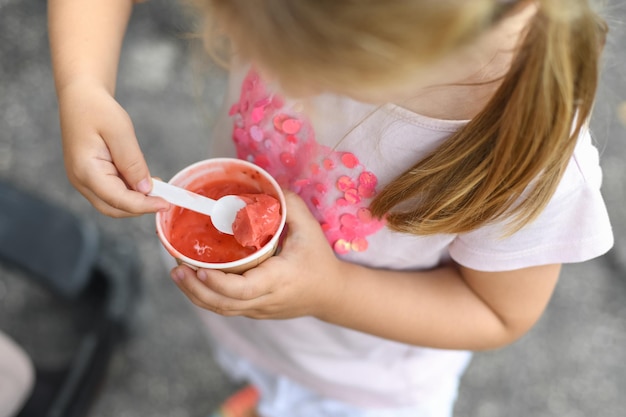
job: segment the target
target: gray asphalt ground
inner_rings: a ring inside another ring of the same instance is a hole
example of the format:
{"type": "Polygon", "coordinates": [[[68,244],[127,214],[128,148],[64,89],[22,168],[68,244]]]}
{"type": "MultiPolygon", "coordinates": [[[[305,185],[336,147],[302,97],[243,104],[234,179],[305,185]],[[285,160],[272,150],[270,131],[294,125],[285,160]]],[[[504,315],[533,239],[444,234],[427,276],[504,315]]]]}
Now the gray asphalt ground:
{"type": "MultiPolygon", "coordinates": [[[[100,393],[89,414],[93,417],[205,417],[233,388],[211,361],[202,328],[187,299],[179,292],[160,263],[153,216],[120,220],[100,216],[67,181],[63,167],[56,103],[50,66],[46,29],[46,8],[44,0],[0,0],[0,178],[96,222],[107,233],[134,241],[142,261],[143,296],[138,300],[129,338],[116,350],[100,393]]],[[[615,229],[616,247],[606,256],[588,263],[566,266],[555,294],[543,318],[533,330],[519,342],[501,350],[478,353],[463,380],[455,417],[626,417],[626,228],[626,28],[626,3],[622,0],[611,0],[604,11],[612,28],[596,112],[592,123],[605,174],[603,189],[615,229]]],[[[174,4],[163,0],[154,0],[136,7],[123,53],[118,85],[118,98],[130,114],[153,174],[167,179],[184,166],[208,156],[208,133],[222,96],[225,74],[203,57],[201,46],[185,37],[186,21],[174,4]]],[[[27,278],[8,268],[0,267],[0,326],[26,348],[39,366],[53,366],[67,359],[71,343],[61,330],[63,317],[46,292],[32,285],[27,278]]]]}

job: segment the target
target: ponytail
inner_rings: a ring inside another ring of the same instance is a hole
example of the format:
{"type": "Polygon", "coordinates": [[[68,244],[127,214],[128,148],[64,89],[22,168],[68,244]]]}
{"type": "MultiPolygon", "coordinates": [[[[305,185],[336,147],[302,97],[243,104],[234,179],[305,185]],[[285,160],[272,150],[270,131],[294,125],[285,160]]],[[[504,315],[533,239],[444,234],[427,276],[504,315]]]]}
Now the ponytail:
{"type": "Polygon", "coordinates": [[[567,166],[575,147],[578,135],[590,116],[598,80],[600,56],[606,33],[606,26],[584,0],[540,0],[538,10],[530,24],[513,64],[498,90],[483,110],[462,129],[453,135],[431,154],[394,180],[377,195],[371,206],[372,212],[379,217],[386,216],[389,227],[397,231],[421,235],[468,232],[495,220],[510,218],[508,233],[512,234],[538,216],[553,194],[567,166]]]}

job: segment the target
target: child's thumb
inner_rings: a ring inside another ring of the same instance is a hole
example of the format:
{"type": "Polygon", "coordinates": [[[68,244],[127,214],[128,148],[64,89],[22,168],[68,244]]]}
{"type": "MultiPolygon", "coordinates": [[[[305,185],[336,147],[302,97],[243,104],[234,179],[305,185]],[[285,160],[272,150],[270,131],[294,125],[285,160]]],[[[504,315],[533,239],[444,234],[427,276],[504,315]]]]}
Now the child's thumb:
{"type": "Polygon", "coordinates": [[[110,150],[113,162],[121,176],[130,188],[145,194],[150,193],[152,185],[150,174],[146,161],[133,132],[133,136],[121,137],[117,137],[113,142],[115,146],[110,146],[110,150]]]}
{"type": "Polygon", "coordinates": [[[308,228],[319,228],[319,223],[313,216],[303,200],[294,192],[285,190],[284,192],[286,201],[287,223],[291,230],[300,230],[308,228]]]}

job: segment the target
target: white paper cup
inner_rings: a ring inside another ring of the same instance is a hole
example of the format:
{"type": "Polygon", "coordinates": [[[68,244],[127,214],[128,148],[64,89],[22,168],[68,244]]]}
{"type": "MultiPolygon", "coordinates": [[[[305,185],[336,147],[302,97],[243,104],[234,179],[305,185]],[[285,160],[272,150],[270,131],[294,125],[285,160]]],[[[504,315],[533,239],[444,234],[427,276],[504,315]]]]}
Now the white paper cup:
{"type": "Polygon", "coordinates": [[[187,167],[176,174],[168,183],[184,188],[197,183],[203,178],[210,178],[211,181],[220,182],[231,180],[253,186],[258,192],[272,196],[280,202],[281,208],[281,219],[278,229],[272,238],[262,248],[243,258],[228,262],[218,263],[203,262],[189,257],[183,254],[170,243],[170,237],[172,221],[178,210],[173,209],[166,212],[160,212],[156,214],[156,226],[157,234],[162,244],[170,255],[174,257],[179,264],[185,264],[194,269],[202,268],[207,269],[217,269],[225,272],[242,273],[258,265],[273,255],[276,251],[286,220],[285,197],[279,185],[271,175],[261,168],[249,162],[233,158],[214,158],[201,161],[187,167]]]}

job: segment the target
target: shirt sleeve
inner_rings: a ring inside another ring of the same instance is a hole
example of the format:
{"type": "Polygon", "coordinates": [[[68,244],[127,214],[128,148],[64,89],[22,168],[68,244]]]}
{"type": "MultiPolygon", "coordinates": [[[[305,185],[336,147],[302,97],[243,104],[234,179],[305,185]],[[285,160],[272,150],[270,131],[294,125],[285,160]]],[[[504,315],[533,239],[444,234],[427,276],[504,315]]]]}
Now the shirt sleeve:
{"type": "Polygon", "coordinates": [[[582,133],[573,156],[555,193],[539,217],[511,236],[506,236],[507,220],[487,225],[474,231],[458,235],[449,246],[450,257],[460,264],[473,269],[484,271],[503,271],[556,263],[572,263],[585,261],[599,256],[607,252],[613,245],[613,235],[606,207],[600,191],[602,177],[597,149],[592,145],[590,133],[586,131],[582,133]]]}

